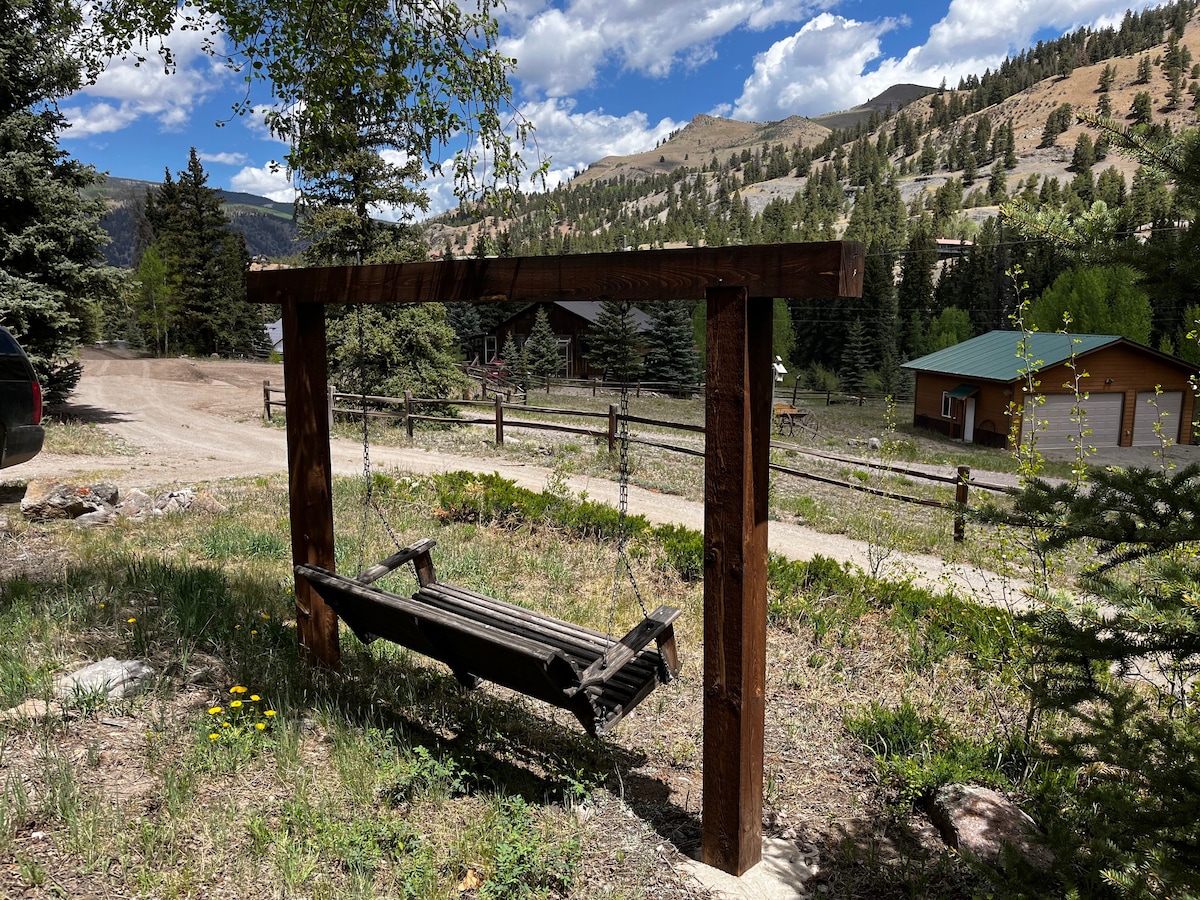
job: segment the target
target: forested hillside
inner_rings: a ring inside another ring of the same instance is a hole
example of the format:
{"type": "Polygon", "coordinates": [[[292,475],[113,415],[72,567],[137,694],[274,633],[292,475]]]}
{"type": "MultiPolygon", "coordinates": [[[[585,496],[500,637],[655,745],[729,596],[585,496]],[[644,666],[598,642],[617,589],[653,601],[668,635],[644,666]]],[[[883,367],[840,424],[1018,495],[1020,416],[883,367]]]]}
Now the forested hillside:
{"type": "MultiPolygon", "coordinates": [[[[955,86],[905,87],[903,106],[866,107],[821,119],[858,124],[832,131],[818,120],[795,118],[763,125],[699,116],[659,146],[637,156],[602,160],[557,189],[523,196],[509,208],[461,208],[430,223],[425,232],[433,250],[444,255],[540,255],[676,246],[851,238],[868,244],[867,283],[862,301],[836,305],[813,300],[793,302],[794,365],[838,372],[845,378],[885,390],[896,388],[900,362],[994,328],[1008,327],[1019,296],[1036,299],[1070,268],[1070,260],[1051,243],[1025,238],[1001,214],[1001,204],[1021,203],[1030,215],[1103,211],[1115,231],[1147,240],[1145,256],[1166,259],[1177,250],[1181,225],[1191,218],[1161,177],[1112,152],[1106,133],[1077,120],[1080,113],[1109,117],[1149,140],[1171,138],[1196,128],[1200,86],[1200,29],[1193,0],[1126,15],[1120,27],[1081,30],[1039,45],[955,86]]],[[[1145,267],[1137,287],[1151,298],[1150,344],[1182,352],[1193,320],[1185,285],[1145,267]]]]}

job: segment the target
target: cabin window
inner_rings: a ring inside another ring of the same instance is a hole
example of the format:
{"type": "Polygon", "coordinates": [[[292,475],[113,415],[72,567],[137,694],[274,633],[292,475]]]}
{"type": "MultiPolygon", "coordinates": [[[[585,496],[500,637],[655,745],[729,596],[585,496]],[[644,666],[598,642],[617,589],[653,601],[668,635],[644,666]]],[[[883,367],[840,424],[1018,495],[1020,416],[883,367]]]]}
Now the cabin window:
{"type": "Polygon", "coordinates": [[[942,392],[942,410],[941,414],[943,418],[952,418],[952,398],[949,392],[942,392]]]}
{"type": "Polygon", "coordinates": [[[493,335],[487,335],[484,340],[484,364],[492,362],[497,356],[497,337],[493,335]]]}

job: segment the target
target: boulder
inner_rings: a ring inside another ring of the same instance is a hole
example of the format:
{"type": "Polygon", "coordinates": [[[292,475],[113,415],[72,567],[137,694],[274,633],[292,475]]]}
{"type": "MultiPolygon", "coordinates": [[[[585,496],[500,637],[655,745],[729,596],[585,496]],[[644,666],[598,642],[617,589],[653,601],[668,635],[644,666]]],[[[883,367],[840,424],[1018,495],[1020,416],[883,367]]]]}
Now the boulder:
{"type": "Polygon", "coordinates": [[[67,518],[72,519],[110,507],[118,500],[118,490],[114,485],[103,483],[87,486],[69,485],[50,480],[32,480],[28,485],[20,505],[22,513],[28,518],[41,521],[67,518]]]}
{"type": "Polygon", "coordinates": [[[138,660],[119,660],[109,657],[54,680],[55,695],[60,698],[68,698],[76,694],[89,694],[103,691],[109,699],[117,699],[143,692],[151,686],[156,674],[151,667],[138,660]]]}
{"type": "Polygon", "coordinates": [[[1054,863],[1053,853],[1041,841],[1039,830],[1033,820],[1015,804],[995,791],[987,788],[961,784],[950,784],[939,789],[926,807],[931,820],[950,846],[989,865],[1003,866],[1006,846],[1040,871],[1048,871],[1054,863]]]}

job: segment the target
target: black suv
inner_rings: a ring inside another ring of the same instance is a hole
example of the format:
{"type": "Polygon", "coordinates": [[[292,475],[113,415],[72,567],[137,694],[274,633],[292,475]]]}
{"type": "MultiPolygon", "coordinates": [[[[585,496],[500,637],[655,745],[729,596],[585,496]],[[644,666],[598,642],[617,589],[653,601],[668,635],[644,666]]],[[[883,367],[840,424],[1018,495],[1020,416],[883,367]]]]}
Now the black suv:
{"type": "Polygon", "coordinates": [[[0,469],[29,460],[41,450],[44,440],[44,430],[42,424],[42,393],[33,368],[21,347],[6,328],[0,326],[0,469]]]}

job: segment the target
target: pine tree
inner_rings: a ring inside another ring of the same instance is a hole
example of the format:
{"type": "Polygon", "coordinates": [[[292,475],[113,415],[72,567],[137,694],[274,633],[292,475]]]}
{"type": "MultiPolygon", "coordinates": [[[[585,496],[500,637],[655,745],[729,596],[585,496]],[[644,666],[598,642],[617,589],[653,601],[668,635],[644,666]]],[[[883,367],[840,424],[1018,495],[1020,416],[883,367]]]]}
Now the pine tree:
{"type": "Polygon", "coordinates": [[[642,359],[639,351],[640,341],[632,310],[632,305],[627,301],[604,301],[590,340],[589,359],[594,366],[604,371],[606,378],[621,382],[635,381],[642,369],[642,359]]]}
{"type": "Polygon", "coordinates": [[[529,337],[524,346],[526,365],[529,373],[540,378],[548,378],[557,374],[561,366],[561,358],[558,351],[558,341],[549,323],[548,315],[544,306],[539,306],[536,312],[534,324],[529,337]]]}
{"type": "Polygon", "coordinates": [[[650,310],[651,327],[646,336],[646,356],[645,361],[646,377],[652,381],[690,387],[699,380],[700,362],[695,346],[691,314],[685,301],[668,301],[657,305],[650,310]]]}
{"type": "Polygon", "coordinates": [[[170,346],[198,355],[231,355],[252,353],[262,341],[261,312],[245,300],[245,274],[250,263],[243,236],[230,228],[220,195],[207,186],[207,175],[193,147],[187,169],[180,171],[176,181],[167,170],[162,187],[148,198],[147,217],[155,232],[155,247],[165,267],[170,301],[166,329],[170,346]]]}
{"type": "Polygon", "coordinates": [[[76,5],[52,0],[5,0],[0,5],[0,142],[0,323],[12,329],[32,359],[48,403],[60,403],[76,386],[82,369],[75,357],[80,344],[99,337],[101,308],[121,289],[118,272],[102,265],[101,249],[109,240],[100,223],[107,207],[103,197],[84,198],[84,191],[103,179],[94,169],[71,159],[58,148],[58,134],[67,124],[56,102],[74,92],[80,85],[80,66],[71,53],[70,40],[80,19],[76,5]]]}
{"type": "Polygon", "coordinates": [[[867,388],[871,365],[869,341],[861,319],[856,317],[847,329],[845,345],[842,354],[839,375],[845,388],[854,392],[861,392],[867,388]]]}

